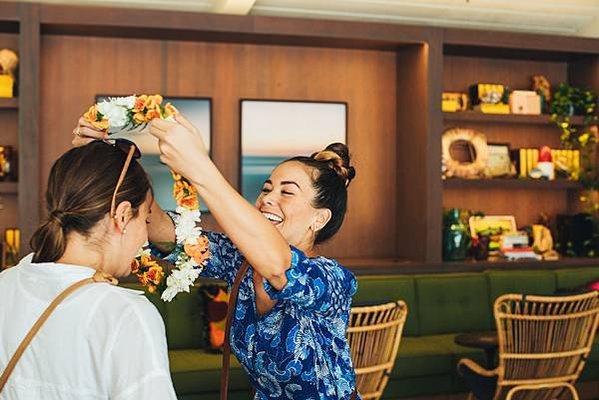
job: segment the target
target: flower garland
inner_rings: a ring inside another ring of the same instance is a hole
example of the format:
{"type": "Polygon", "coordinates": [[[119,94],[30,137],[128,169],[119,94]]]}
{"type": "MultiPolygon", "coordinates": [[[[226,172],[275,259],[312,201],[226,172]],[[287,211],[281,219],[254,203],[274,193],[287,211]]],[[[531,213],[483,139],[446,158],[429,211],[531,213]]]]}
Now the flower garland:
{"type": "MultiPolygon", "coordinates": [[[[176,226],[176,258],[175,267],[166,274],[161,265],[151,257],[149,246],[144,246],[133,261],[131,267],[132,273],[138,277],[140,283],[151,293],[159,293],[163,301],[170,301],[180,292],[189,292],[190,288],[198,277],[210,256],[208,239],[203,234],[200,226],[201,216],[198,198],[194,187],[184,178],[180,175],[172,172],[174,181],[173,194],[177,204],[178,222],[176,226]]],[[[110,98],[92,106],[84,115],[84,119],[98,129],[112,133],[139,128],[148,123],[155,118],[171,118],[178,113],[177,109],[169,103],[162,106],[163,98],[159,95],[150,96],[143,95],[137,96],[110,98]]]]}

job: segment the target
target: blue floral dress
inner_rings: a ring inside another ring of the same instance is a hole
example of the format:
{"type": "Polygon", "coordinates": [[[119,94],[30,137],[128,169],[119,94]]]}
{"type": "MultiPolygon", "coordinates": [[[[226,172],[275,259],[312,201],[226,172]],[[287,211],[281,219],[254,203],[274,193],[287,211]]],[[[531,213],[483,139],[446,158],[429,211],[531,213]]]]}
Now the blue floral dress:
{"type": "MultiPolygon", "coordinates": [[[[264,279],[264,289],[276,304],[264,317],[257,314],[252,268],[248,269],[241,283],[231,331],[231,349],[249,376],[258,400],[290,399],[305,400],[328,399],[350,399],[355,386],[355,377],[346,335],[352,297],[357,290],[357,282],[353,274],[333,260],[322,257],[309,258],[298,249],[291,247],[292,263],[286,274],[289,283],[279,292],[264,279]]],[[[225,280],[231,288],[244,257],[224,234],[205,232],[210,242],[211,257],[201,276],[225,280]]]]}

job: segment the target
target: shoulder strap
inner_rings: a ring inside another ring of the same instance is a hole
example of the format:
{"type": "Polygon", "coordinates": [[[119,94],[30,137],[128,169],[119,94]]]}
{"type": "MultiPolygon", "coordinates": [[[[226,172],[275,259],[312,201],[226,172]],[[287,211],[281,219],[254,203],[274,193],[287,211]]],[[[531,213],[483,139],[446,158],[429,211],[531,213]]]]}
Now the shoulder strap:
{"type": "Polygon", "coordinates": [[[220,400],[227,400],[228,394],[228,387],[230,363],[231,348],[230,347],[230,336],[232,320],[235,311],[240,284],[249,267],[249,264],[245,258],[237,274],[233,285],[231,289],[228,305],[223,348],[223,361],[221,378],[220,395],[220,400]]]}
{"type": "Polygon", "coordinates": [[[115,285],[119,282],[108,274],[98,271],[93,276],[77,282],[66,289],[57,296],[41,315],[22,341],[14,354],[10,360],[0,378],[0,392],[1,392],[19,360],[30,343],[39,330],[59,304],[72,293],[81,287],[85,285],[97,282],[101,282],[110,283],[111,285],[115,285]]]}

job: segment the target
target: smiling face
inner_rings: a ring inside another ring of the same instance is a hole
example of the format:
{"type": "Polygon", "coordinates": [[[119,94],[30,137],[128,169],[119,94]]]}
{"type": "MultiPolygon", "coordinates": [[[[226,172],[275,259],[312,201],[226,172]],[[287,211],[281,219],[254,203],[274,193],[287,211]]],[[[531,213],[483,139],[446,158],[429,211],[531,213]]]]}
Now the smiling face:
{"type": "Polygon", "coordinates": [[[304,251],[310,250],[313,246],[316,232],[324,227],[331,217],[331,212],[327,209],[318,209],[313,206],[313,202],[316,192],[313,186],[313,176],[315,170],[296,161],[288,161],[277,166],[263,186],[262,191],[257,200],[256,206],[263,215],[277,228],[290,244],[304,251]]]}

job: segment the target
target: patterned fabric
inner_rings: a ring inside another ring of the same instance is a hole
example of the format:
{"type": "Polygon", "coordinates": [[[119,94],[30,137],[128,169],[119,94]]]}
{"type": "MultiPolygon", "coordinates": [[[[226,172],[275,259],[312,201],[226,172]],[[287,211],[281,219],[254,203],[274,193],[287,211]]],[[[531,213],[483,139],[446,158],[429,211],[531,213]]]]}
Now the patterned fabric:
{"type": "MultiPolygon", "coordinates": [[[[288,282],[284,290],[278,291],[265,280],[263,286],[271,298],[278,302],[264,317],[257,314],[252,269],[249,268],[241,283],[231,331],[231,349],[249,376],[256,391],[256,400],[289,399],[307,400],[326,399],[350,399],[355,385],[355,377],[346,335],[352,296],[357,290],[357,282],[352,273],[333,260],[322,257],[309,258],[298,249],[291,247],[292,263],[286,274],[288,282]]],[[[211,258],[201,276],[225,280],[231,288],[244,257],[223,233],[205,232],[210,241],[211,258]]]]}

